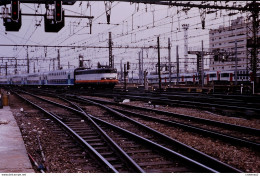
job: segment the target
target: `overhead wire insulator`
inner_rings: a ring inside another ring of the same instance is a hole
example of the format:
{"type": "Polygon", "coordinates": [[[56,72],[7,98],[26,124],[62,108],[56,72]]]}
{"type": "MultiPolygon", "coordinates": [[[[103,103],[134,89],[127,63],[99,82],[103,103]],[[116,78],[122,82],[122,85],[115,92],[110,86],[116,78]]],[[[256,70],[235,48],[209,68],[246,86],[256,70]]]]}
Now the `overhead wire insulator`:
{"type": "Polygon", "coordinates": [[[92,19],[89,19],[90,32],[91,35],[92,33],[92,19]]]}
{"type": "Polygon", "coordinates": [[[202,29],[205,29],[205,21],[207,10],[208,9],[200,9],[202,8],[199,9],[202,26],[202,29]]]}
{"type": "Polygon", "coordinates": [[[107,18],[107,24],[110,24],[111,11],[112,3],[111,1],[104,1],[105,5],[105,9],[107,18]]]}

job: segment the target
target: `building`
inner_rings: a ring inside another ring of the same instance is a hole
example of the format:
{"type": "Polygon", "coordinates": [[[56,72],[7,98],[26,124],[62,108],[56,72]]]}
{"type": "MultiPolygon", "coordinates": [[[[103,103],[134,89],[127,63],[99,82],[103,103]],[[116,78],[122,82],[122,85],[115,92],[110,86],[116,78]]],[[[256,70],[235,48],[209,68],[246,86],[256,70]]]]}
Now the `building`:
{"type": "MultiPolygon", "coordinates": [[[[211,51],[217,50],[222,51],[231,52],[235,53],[235,44],[237,41],[237,69],[240,70],[247,70],[248,66],[250,65],[250,61],[247,58],[247,36],[252,34],[247,30],[247,23],[246,23],[244,18],[243,17],[239,17],[236,19],[231,21],[231,25],[227,27],[221,26],[220,25],[218,29],[210,30],[209,33],[209,47],[211,51]]],[[[211,71],[235,70],[235,55],[231,56],[225,56],[227,57],[221,56],[217,57],[211,56],[209,68],[210,72],[211,71]]],[[[259,52],[258,54],[258,59],[259,57],[259,52]]],[[[258,35],[259,37],[259,32],[258,35]]]]}

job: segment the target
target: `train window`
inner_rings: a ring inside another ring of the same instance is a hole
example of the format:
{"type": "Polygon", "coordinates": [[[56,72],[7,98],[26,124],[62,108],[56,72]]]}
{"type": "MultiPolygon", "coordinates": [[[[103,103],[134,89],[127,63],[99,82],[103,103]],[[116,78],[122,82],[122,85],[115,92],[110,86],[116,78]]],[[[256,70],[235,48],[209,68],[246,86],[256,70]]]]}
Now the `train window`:
{"type": "Polygon", "coordinates": [[[211,74],[209,75],[211,78],[216,77],[216,76],[215,72],[214,74],[211,74]]]}
{"type": "Polygon", "coordinates": [[[223,73],[222,72],[221,77],[229,77],[229,73],[223,73]]]}

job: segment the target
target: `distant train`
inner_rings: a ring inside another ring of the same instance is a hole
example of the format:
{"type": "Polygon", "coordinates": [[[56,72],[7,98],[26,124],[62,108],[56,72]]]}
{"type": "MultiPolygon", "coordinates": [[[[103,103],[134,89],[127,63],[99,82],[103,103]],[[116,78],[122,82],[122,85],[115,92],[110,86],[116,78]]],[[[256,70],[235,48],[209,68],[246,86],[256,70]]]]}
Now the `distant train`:
{"type": "Polygon", "coordinates": [[[90,69],[79,68],[75,69],[59,70],[39,73],[24,74],[18,75],[0,76],[0,85],[17,85],[22,86],[20,85],[29,86],[65,86],[88,87],[100,87],[104,88],[106,87],[113,88],[118,82],[117,74],[117,70],[112,68],[106,68],[90,69]]]}
{"type": "MultiPolygon", "coordinates": [[[[206,84],[213,84],[211,83],[218,84],[229,84],[235,82],[235,71],[205,71],[203,77],[205,85],[206,84]]],[[[178,82],[181,84],[198,84],[200,79],[198,74],[197,72],[195,73],[180,73],[178,79],[176,74],[177,73],[171,74],[171,82],[175,84],[178,82]]],[[[238,70],[237,73],[237,82],[240,83],[249,83],[251,80],[251,73],[249,73],[245,70],[238,70]]],[[[159,82],[158,74],[151,74],[147,76],[148,83],[155,84],[159,82]]],[[[169,77],[169,73],[168,71],[164,71],[162,72],[161,73],[161,82],[164,83],[169,83],[170,81],[169,77]]],[[[259,73],[257,73],[257,79],[259,79],[259,73]]]]}

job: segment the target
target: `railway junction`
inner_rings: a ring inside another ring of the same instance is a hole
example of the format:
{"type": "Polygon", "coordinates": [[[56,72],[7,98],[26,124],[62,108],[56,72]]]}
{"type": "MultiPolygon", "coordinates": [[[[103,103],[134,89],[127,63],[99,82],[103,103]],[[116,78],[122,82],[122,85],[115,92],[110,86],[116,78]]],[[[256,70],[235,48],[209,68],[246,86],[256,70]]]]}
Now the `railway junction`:
{"type": "Polygon", "coordinates": [[[3,23],[0,27],[0,173],[6,174],[19,173],[190,173],[233,173],[260,174],[260,119],[259,25],[260,1],[162,1],[146,0],[120,1],[34,0],[0,0],[0,16],[3,23]]]}
{"type": "MultiPolygon", "coordinates": [[[[232,113],[230,108],[237,106],[235,103],[242,105],[245,97],[237,96],[228,97],[234,99],[232,107],[228,107],[220,95],[215,95],[213,106],[209,103],[207,108],[202,108],[194,104],[189,105],[189,99],[185,100],[187,94],[183,94],[181,98],[183,102],[173,103],[169,99],[179,99],[166,96],[167,92],[160,95],[156,93],[146,95],[138,93],[141,97],[136,96],[136,92],[129,92],[122,95],[118,91],[88,91],[77,94],[78,90],[68,90],[58,91],[54,89],[16,88],[2,89],[2,93],[10,92],[9,97],[9,106],[5,106],[1,111],[2,116],[14,117],[20,130],[14,130],[21,133],[23,141],[14,137],[17,144],[5,142],[8,153],[15,154],[10,146],[25,146],[26,151],[17,149],[18,154],[23,153],[21,168],[12,169],[10,166],[17,164],[12,162],[9,166],[4,165],[1,172],[44,172],[86,173],[115,172],[125,173],[129,172],[166,173],[172,172],[213,173],[218,172],[222,173],[259,172],[258,164],[259,150],[259,118],[255,114],[259,109],[259,105],[255,104],[256,108],[251,107],[248,114],[235,113],[237,109],[232,113]],[[227,107],[217,107],[218,102],[227,107]],[[226,110],[231,113],[221,113],[226,110]],[[156,98],[160,96],[161,102],[156,98]],[[169,97],[164,101],[164,96],[169,97]],[[25,160],[30,163],[26,164],[25,160]]],[[[1,132],[10,133],[4,129],[6,125],[16,126],[15,120],[3,119],[1,123],[1,132]]],[[[192,99],[199,101],[206,100],[205,96],[196,94],[192,99]]],[[[246,98],[248,105],[253,102],[258,101],[259,97],[246,98]]],[[[14,136],[13,132],[4,137],[14,136]]],[[[244,111],[248,108],[244,105],[244,111]]]]}

